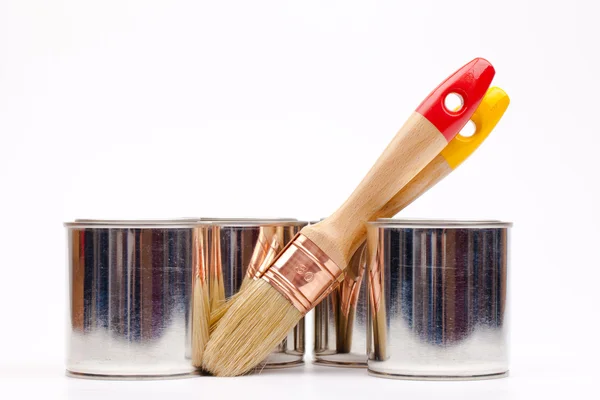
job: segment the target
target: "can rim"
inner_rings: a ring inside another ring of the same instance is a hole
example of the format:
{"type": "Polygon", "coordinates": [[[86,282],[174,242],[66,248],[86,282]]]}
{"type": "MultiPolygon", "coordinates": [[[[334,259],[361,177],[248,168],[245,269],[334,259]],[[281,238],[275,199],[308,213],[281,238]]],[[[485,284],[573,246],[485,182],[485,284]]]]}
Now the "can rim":
{"type": "Polygon", "coordinates": [[[230,227],[245,227],[268,226],[304,226],[308,224],[308,222],[295,219],[296,218],[200,218],[201,222],[211,226],[230,227]]]}
{"type": "Polygon", "coordinates": [[[159,219],[140,219],[136,220],[118,219],[76,219],[71,222],[65,222],[64,226],[70,228],[81,228],[85,227],[96,228],[149,228],[168,227],[172,228],[177,227],[210,226],[219,226],[246,227],[275,225],[298,226],[303,226],[308,223],[291,218],[213,218],[195,217],[193,218],[159,219]]]}
{"type": "Polygon", "coordinates": [[[383,228],[399,228],[403,227],[414,228],[475,228],[479,229],[486,228],[503,228],[512,227],[514,223],[497,220],[464,220],[442,219],[406,219],[383,218],[367,222],[368,226],[383,228]]]}
{"type": "Polygon", "coordinates": [[[192,227],[198,225],[205,225],[206,223],[198,218],[178,218],[174,219],[138,219],[134,220],[120,219],[76,219],[71,222],[65,222],[63,226],[70,228],[84,227],[99,228],[105,227],[110,228],[119,228],[124,227],[129,228],[142,227],[146,228],[159,227],[192,227]]]}

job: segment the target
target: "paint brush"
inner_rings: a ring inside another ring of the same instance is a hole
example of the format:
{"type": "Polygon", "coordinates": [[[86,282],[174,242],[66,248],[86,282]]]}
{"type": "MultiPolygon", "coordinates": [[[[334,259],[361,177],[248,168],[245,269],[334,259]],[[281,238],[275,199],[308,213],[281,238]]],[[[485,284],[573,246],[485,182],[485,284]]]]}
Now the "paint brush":
{"type": "Polygon", "coordinates": [[[443,82],[420,104],[397,134],[359,185],[342,206],[330,216],[317,224],[304,227],[296,237],[276,258],[260,279],[250,282],[227,311],[211,336],[204,352],[203,369],[217,376],[234,376],[246,373],[259,364],[309,310],[317,304],[343,281],[343,270],[362,241],[366,230],[365,225],[390,199],[438,155],[465,125],[478,107],[496,72],[488,61],[478,58],[465,65],[443,82]],[[458,95],[463,103],[458,110],[449,109],[444,103],[450,95],[458,95]]]}

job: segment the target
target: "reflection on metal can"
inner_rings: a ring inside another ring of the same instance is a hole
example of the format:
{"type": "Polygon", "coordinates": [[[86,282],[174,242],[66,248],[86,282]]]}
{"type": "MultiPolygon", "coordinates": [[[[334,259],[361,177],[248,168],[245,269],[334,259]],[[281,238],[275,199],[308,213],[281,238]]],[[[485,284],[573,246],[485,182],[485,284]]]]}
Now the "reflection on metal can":
{"type": "Polygon", "coordinates": [[[314,364],[343,367],[366,367],[367,361],[366,349],[367,317],[367,300],[365,279],[366,255],[366,246],[362,245],[353,256],[345,271],[345,277],[341,284],[319,304],[314,308],[314,364]]]}
{"type": "Polygon", "coordinates": [[[371,375],[410,379],[478,379],[506,376],[508,368],[507,284],[509,224],[495,221],[426,221],[380,220],[369,224],[368,235],[369,268],[368,279],[369,310],[368,315],[368,370],[371,375]]]}
{"type": "Polygon", "coordinates": [[[203,266],[196,250],[203,228],[191,220],[111,221],[80,220],[66,224],[68,237],[69,291],[69,312],[67,369],[68,375],[102,378],[152,378],[195,374],[196,370],[190,361],[191,347],[191,329],[193,278],[203,266]]]}

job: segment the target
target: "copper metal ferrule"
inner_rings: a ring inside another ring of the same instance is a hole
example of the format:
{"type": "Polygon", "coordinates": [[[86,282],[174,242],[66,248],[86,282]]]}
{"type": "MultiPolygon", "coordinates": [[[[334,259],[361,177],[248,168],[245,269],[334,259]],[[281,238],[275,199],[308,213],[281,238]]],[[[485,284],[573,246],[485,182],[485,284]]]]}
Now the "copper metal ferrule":
{"type": "Polygon", "coordinates": [[[264,274],[262,278],[268,282],[279,292],[284,296],[304,315],[308,312],[334,289],[344,278],[343,270],[325,253],[313,242],[299,232],[279,255],[274,262],[264,274]]]}
{"type": "Polygon", "coordinates": [[[361,287],[366,267],[366,247],[364,244],[360,246],[352,257],[348,266],[345,272],[345,278],[340,286],[340,298],[339,296],[340,306],[339,310],[342,314],[347,317],[350,315],[351,310],[356,308],[361,287]]]}
{"type": "Polygon", "coordinates": [[[283,227],[273,226],[269,226],[265,227],[260,227],[257,243],[246,271],[246,277],[253,279],[259,279],[265,272],[272,263],[278,253],[282,250],[284,241],[283,227]]]}

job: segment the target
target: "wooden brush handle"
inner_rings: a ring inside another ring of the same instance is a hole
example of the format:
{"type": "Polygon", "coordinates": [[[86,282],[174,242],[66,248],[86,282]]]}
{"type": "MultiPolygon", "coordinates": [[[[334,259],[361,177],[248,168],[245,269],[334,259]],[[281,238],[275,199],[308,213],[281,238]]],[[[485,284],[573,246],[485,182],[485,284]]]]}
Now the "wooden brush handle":
{"type": "Polygon", "coordinates": [[[393,139],[359,185],[346,201],[333,215],[319,223],[303,228],[302,233],[318,246],[341,268],[345,268],[351,256],[361,242],[365,232],[365,222],[372,218],[388,201],[418,173],[438,155],[447,144],[469,120],[480,103],[494,76],[494,70],[490,63],[483,59],[478,58],[465,65],[436,88],[415,111],[393,139]],[[449,111],[443,103],[450,92],[461,96],[463,104],[459,111],[449,111]]]}
{"type": "Polygon", "coordinates": [[[379,218],[390,218],[394,216],[400,211],[406,207],[432,187],[452,172],[452,171],[445,158],[438,154],[433,160],[381,209],[372,216],[371,220],[375,220],[379,218]]]}

